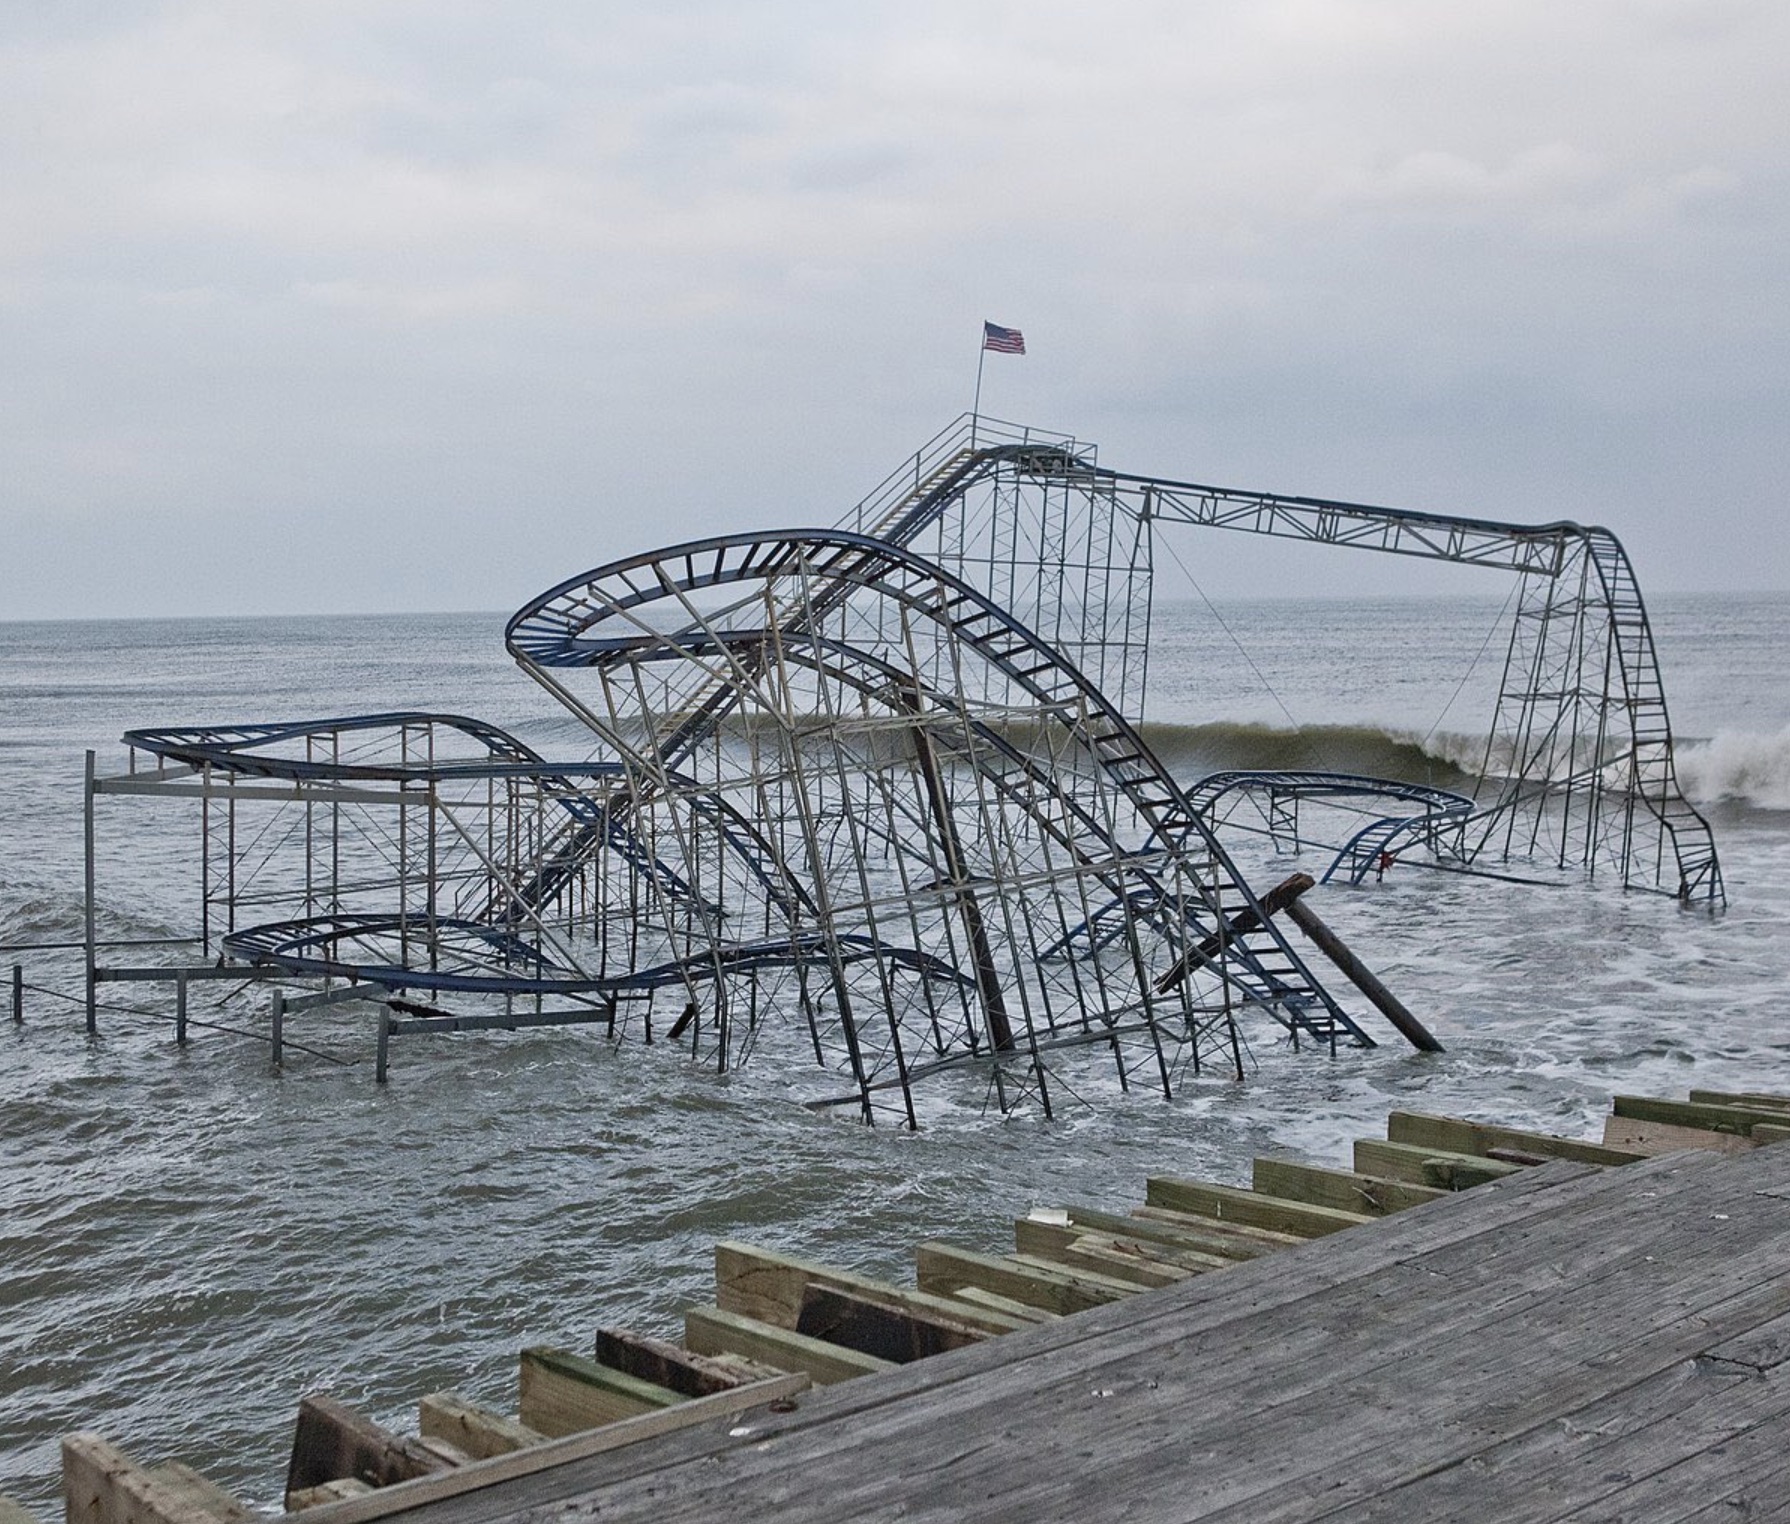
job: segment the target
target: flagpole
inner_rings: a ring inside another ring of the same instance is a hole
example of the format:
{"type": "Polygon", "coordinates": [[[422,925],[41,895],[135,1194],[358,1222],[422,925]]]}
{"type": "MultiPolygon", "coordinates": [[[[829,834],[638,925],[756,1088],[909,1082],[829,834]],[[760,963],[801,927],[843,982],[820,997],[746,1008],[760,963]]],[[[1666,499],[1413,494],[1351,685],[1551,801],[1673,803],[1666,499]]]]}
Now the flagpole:
{"type": "Polygon", "coordinates": [[[972,421],[970,437],[970,447],[975,448],[977,427],[979,416],[980,394],[986,351],[986,328],[978,348],[978,364],[974,399],[972,409],[972,421]]]}

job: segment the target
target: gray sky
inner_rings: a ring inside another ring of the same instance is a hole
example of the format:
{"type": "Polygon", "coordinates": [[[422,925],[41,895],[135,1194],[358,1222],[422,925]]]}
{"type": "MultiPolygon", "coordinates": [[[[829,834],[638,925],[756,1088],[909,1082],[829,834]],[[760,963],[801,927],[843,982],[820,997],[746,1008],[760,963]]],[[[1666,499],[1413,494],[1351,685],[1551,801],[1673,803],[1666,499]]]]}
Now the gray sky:
{"type": "MultiPolygon", "coordinates": [[[[1790,9],[1780,0],[1185,0],[561,4],[316,0],[293,4],[0,1],[0,617],[514,607],[539,588],[619,554],[711,531],[827,523],[970,402],[983,318],[1025,330],[1026,358],[988,357],[984,410],[1096,440],[1105,464],[1205,481],[1505,518],[1603,521],[1626,539],[1648,590],[1790,587],[1786,438],[1790,9]]],[[[1185,531],[1174,546],[1210,594],[1443,586],[1436,569],[1185,531]]]]}

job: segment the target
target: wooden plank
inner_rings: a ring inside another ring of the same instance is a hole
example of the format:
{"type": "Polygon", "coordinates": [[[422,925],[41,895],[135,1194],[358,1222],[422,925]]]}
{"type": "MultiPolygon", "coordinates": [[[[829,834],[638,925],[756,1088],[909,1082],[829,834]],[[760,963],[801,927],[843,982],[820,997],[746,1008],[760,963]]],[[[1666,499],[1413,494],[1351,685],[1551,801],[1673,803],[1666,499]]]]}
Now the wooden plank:
{"type": "Polygon", "coordinates": [[[690,1397],[705,1396],[779,1375],[779,1371],[735,1357],[714,1358],[696,1354],[671,1342],[618,1329],[599,1329],[595,1341],[595,1358],[601,1364],[690,1397]]]}
{"type": "Polygon", "coordinates": [[[356,1477],[375,1489],[451,1468],[417,1441],[400,1436],[325,1394],[311,1394],[300,1401],[285,1489],[288,1495],[345,1477],[356,1477]]]}
{"type": "Polygon", "coordinates": [[[592,1430],[544,1442],[530,1448],[397,1485],[311,1512],[305,1524],[370,1524],[374,1520],[455,1502],[504,1484],[521,1483],[544,1474],[563,1474],[580,1462],[705,1425],[736,1422],[740,1416],[773,1404],[789,1404],[811,1384],[801,1373],[786,1373],[766,1381],[696,1399],[592,1430]]]}
{"type": "Polygon", "coordinates": [[[1790,1113],[1790,1096],[1759,1092],[1732,1092],[1692,1088],[1689,1093],[1689,1099],[1694,1103],[1732,1106],[1777,1112],[1790,1113]]]}
{"type": "MultiPolygon", "coordinates": [[[[1375,1277],[1390,1264],[1434,1293],[1437,1282],[1423,1278],[1422,1263],[1440,1251],[1486,1267],[1477,1301],[1494,1319],[1502,1309],[1503,1246],[1525,1241],[1533,1224],[1557,1218],[1570,1205],[1575,1236],[1598,1233],[1618,1181],[1625,1200],[1638,1188],[1706,1181],[1714,1156],[1680,1156],[1654,1164],[1605,1175],[1562,1162],[1507,1178],[1429,1212],[1404,1214],[1379,1222],[1370,1234],[1344,1234],[1146,1297],[1133,1297],[1007,1340],[992,1340],[944,1360],[893,1369],[875,1382],[847,1384],[798,1414],[754,1419],[750,1438],[736,1440],[711,1427],[638,1455],[602,1456],[572,1472],[555,1467],[482,1506],[442,1512],[431,1524],[480,1524],[576,1496],[577,1510],[616,1509],[618,1518],[636,1518],[649,1501],[661,1523],[693,1516],[704,1501],[692,1493],[682,1461],[697,1461],[722,1490],[705,1493],[711,1516],[737,1516],[749,1505],[775,1515],[788,1495],[768,1504],[732,1463],[757,1464],[765,1486],[822,1485],[836,1518],[842,1516],[833,1472],[810,1471],[822,1461],[804,1445],[803,1426],[812,1423],[838,1430],[841,1453],[853,1448],[860,1466],[886,1441],[892,1455],[930,1453],[940,1462],[924,1472],[929,1482],[954,1451],[965,1456],[964,1476],[984,1469],[967,1461],[988,1448],[988,1435],[964,1428],[965,1403],[994,1404],[1002,1411],[1030,1389],[1053,1391],[1101,1416],[1106,1433],[1139,1433],[1115,1417],[1115,1403],[1134,1387],[1154,1404],[1161,1361],[1199,1368],[1208,1337],[1241,1338],[1272,1351],[1284,1320],[1300,1315],[1301,1304],[1321,1307],[1332,1339],[1355,1308],[1381,1305],[1375,1277]],[[1082,1388],[1080,1377],[1097,1363],[1122,1379],[1118,1395],[1082,1388]],[[938,1439],[901,1415],[918,1412],[937,1427],[938,1439]],[[1150,1365],[1148,1385],[1134,1380],[1140,1361],[1150,1365]],[[1407,1254],[1418,1258],[1414,1274],[1400,1262],[1407,1254]],[[924,1393],[922,1404],[901,1400],[924,1393]]],[[[1409,1319],[1407,1363],[1422,1349],[1426,1317],[1409,1319]]],[[[1106,1473],[1077,1457],[1071,1475],[1104,1484],[1106,1473]]],[[[1244,1440],[1231,1454],[1239,1464],[1260,1465],[1260,1454],[1244,1440]]],[[[1330,1370],[1321,1347],[1300,1354],[1314,1370],[1330,1370]]],[[[878,1472],[920,1476],[912,1465],[893,1460],[878,1472]]],[[[1138,1449],[1161,1472],[1160,1446],[1145,1441],[1138,1449]]],[[[1027,1511],[1040,1518],[1061,1515],[1048,1503],[1027,1511]]],[[[1455,1296],[1447,1304],[1476,1305],[1472,1289],[1455,1296]]],[[[1137,1415],[1142,1431],[1167,1418],[1137,1415]]],[[[1073,1415],[1066,1409],[1043,1426],[1050,1429],[1073,1415]]],[[[1410,1433],[1426,1438],[1430,1426],[1413,1422],[1410,1433]]],[[[352,1518],[318,1524],[359,1524],[352,1518]]]]}
{"type": "Polygon", "coordinates": [[[1041,1263],[1027,1264],[1014,1257],[992,1256],[936,1241],[926,1241],[916,1248],[918,1281],[922,1289],[939,1296],[949,1295],[963,1287],[977,1286],[1001,1296],[1058,1314],[1073,1313],[1120,1299],[1137,1291],[1136,1286],[1091,1272],[1074,1271],[1041,1263]]]}
{"type": "Polygon", "coordinates": [[[1746,1136],[1756,1122],[1782,1124],[1784,1114],[1779,1110],[1755,1107],[1674,1101],[1651,1097],[1618,1095],[1613,1098],[1612,1114],[1619,1117],[1746,1136]]]}
{"type": "Polygon", "coordinates": [[[1005,1333],[1021,1325],[1011,1317],[988,1307],[967,1312],[961,1307],[943,1306],[923,1288],[917,1291],[811,1261],[733,1241],[720,1241],[715,1246],[716,1305],[725,1310],[790,1330],[796,1327],[806,1289],[811,1284],[854,1294],[886,1305],[908,1307],[920,1316],[933,1315],[971,1324],[989,1333],[1005,1333]]]}
{"type": "Polygon", "coordinates": [[[829,1384],[896,1368],[893,1362],[715,1307],[698,1307],[685,1313],[685,1342],[693,1351],[703,1354],[735,1353],[753,1361],[804,1374],[817,1384],[829,1384]]]}
{"type": "Polygon", "coordinates": [[[1619,1165],[1636,1162],[1645,1155],[1597,1143],[1458,1118],[1395,1110],[1388,1116],[1387,1131],[1389,1141],[1450,1152],[1483,1156],[1496,1147],[1595,1165],[1619,1165]]]}
{"type": "Polygon", "coordinates": [[[425,1395],[419,1405],[419,1432],[424,1438],[445,1441],[456,1446],[473,1460],[485,1459],[540,1443],[548,1436],[516,1420],[477,1405],[455,1393],[443,1391],[425,1395]]]}
{"type": "Polygon", "coordinates": [[[1764,1146],[1774,1143],[1780,1143],[1790,1139],[1790,1125],[1781,1126],[1772,1124],[1760,1123],[1754,1125],[1751,1137],[1756,1146],[1764,1146]]]}
{"type": "Polygon", "coordinates": [[[0,1493],[0,1524],[38,1524],[37,1519],[15,1500],[0,1493]]]}
{"type": "Polygon", "coordinates": [[[1756,1146],[1751,1138],[1707,1129],[1613,1115],[1605,1120],[1605,1142],[1650,1156],[1654,1156],[1688,1150],[1697,1150],[1726,1155],[1742,1154],[1750,1151],[1756,1146]]]}
{"type": "MultiPolygon", "coordinates": [[[[1307,1236],[1254,1227],[1232,1221],[1222,1221],[1205,1216],[1144,1205],[1132,1209],[1130,1215],[1143,1229],[1154,1228],[1173,1233],[1176,1240],[1198,1250],[1242,1261],[1307,1242],[1307,1236]]],[[[1091,1225],[1100,1226],[1098,1218],[1085,1218],[1091,1225]]],[[[1075,1221],[1084,1221],[1077,1207],[1075,1221]]]]}
{"type": "Polygon", "coordinates": [[[946,1301],[968,1304],[977,1309],[990,1309],[1007,1314],[1022,1325],[1037,1325],[1055,1321],[1063,1315],[1029,1305],[978,1286],[962,1286],[946,1297],[946,1301]]]}
{"type": "Polygon", "coordinates": [[[82,1432],[65,1436],[60,1444],[66,1524],[216,1524],[215,1516],[194,1502],[188,1491],[153,1475],[96,1433],[82,1432]]]}
{"type": "Polygon", "coordinates": [[[259,1517],[258,1513],[243,1503],[226,1489],[190,1466],[178,1461],[167,1461],[148,1468],[149,1474],[187,1497],[192,1504],[225,1524],[241,1524],[245,1521],[259,1517]]]}
{"type": "Polygon", "coordinates": [[[1321,1236],[1373,1220],[1367,1215],[1291,1201],[1238,1188],[1171,1177],[1149,1177],[1146,1186],[1147,1204],[1193,1215],[1203,1215],[1310,1238],[1321,1236]]]}
{"type": "Polygon", "coordinates": [[[685,1401],[680,1393],[609,1368],[567,1350],[544,1345],[521,1350],[519,1376],[519,1418],[524,1425],[552,1438],[607,1424],[685,1401]]]}
{"type": "MultiPolygon", "coordinates": [[[[1721,1172],[1750,1165],[1750,1159],[1672,1174],[1644,1164],[1578,1184],[1624,1181],[1620,1204],[1588,1188],[1536,1215],[1487,1213],[1513,1232],[1462,1231],[1454,1226],[1556,1165],[1493,1184],[1468,1197],[1084,1317],[1099,1335],[1076,1336],[1076,1320],[901,1371],[785,1420],[772,1420],[738,1443],[689,1444],[628,1474],[609,1469],[581,1481],[575,1516],[619,1519],[775,1516],[795,1523],[906,1512],[965,1517],[998,1486],[998,1512],[1012,1518],[1094,1517],[1120,1499],[1128,1517],[1360,1518],[1351,1508],[1396,1477],[1419,1476],[1503,1432],[1554,1433],[1576,1445],[1585,1432],[1567,1421],[1595,1391],[1622,1391],[1681,1354],[1687,1341],[1709,1341],[1757,1316],[1768,1303],[1747,1289],[1784,1245],[1785,1205],[1753,1187],[1712,1191],[1721,1172]],[[987,1467],[1010,1434],[1053,1434],[1024,1466],[987,1467]],[[1759,1223],[1710,1219],[1759,1196],[1759,1223]],[[1165,1463],[1163,1443],[1198,1461],[1190,1488],[1189,1466],[1165,1463]],[[890,1390],[927,1395],[917,1403],[891,1401],[890,1390]],[[928,1382],[929,1363],[951,1373],[928,1382]]],[[[547,1517],[538,1494],[511,1516],[547,1517]]]]}
{"type": "Polygon", "coordinates": [[[288,1514],[307,1512],[323,1506],[370,1494],[376,1490],[358,1478],[346,1477],[323,1483],[288,1494],[285,1501],[288,1514]]]}
{"type": "Polygon", "coordinates": [[[909,1307],[895,1307],[839,1289],[812,1284],[807,1288],[795,1331],[900,1365],[979,1342],[991,1336],[965,1322],[917,1312],[909,1307]]]}
{"type": "Polygon", "coordinates": [[[1259,1157],[1253,1161],[1252,1188],[1258,1193],[1374,1216],[1385,1216],[1449,1194],[1437,1188],[1353,1172],[1316,1167],[1292,1161],[1259,1157]]]}
{"type": "Polygon", "coordinates": [[[1368,1138],[1354,1141],[1354,1167],[1359,1173],[1404,1181],[1448,1191],[1464,1190],[1532,1168],[1483,1157],[1368,1138]]]}
{"type": "Polygon", "coordinates": [[[1121,1238],[1073,1225],[1057,1225],[1026,1217],[1015,1221],[1015,1242],[1018,1253],[1076,1269],[1091,1269],[1147,1288],[1173,1284],[1193,1274],[1225,1268],[1236,1262],[1135,1237],[1121,1238]]]}

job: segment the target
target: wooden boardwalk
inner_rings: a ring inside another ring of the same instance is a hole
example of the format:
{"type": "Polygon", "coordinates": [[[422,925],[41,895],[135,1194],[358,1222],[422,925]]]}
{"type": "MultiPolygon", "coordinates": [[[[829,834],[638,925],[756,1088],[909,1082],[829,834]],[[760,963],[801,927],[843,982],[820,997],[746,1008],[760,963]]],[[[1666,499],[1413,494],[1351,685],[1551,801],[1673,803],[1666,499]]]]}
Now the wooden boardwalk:
{"type": "Polygon", "coordinates": [[[1312,1520],[1790,1519],[1790,1147],[1735,1156],[1680,1152],[1617,1171],[1556,1162],[1402,1214],[1365,1233],[1345,1234],[877,1376],[804,1394],[793,1412],[761,1412],[578,1461],[392,1517],[416,1524],[603,1521],[921,1519],[1312,1520]]]}
{"type": "MultiPolygon", "coordinates": [[[[1754,1146],[1790,1136],[1782,1098],[1705,1097],[1691,1104],[1619,1098],[1602,1145],[1395,1113],[1386,1140],[1357,1143],[1355,1172],[1258,1159],[1255,1192],[1168,1179],[1151,1181],[1151,1206],[1128,1219],[1077,1208],[1021,1220],[1017,1255],[1005,1258],[922,1244],[916,1293],[732,1244],[717,1247],[718,1306],[692,1311],[684,1349],[617,1333],[598,1336],[596,1361],[557,1350],[522,1353],[522,1422],[500,1419],[442,1393],[424,1400],[424,1441],[400,1440],[314,1398],[302,1409],[291,1486],[308,1490],[306,1524],[524,1524],[756,1519],[1273,1520],[1790,1520],[1790,1146],[1754,1146]],[[1702,1146],[1636,1161],[1636,1149],[1675,1147],[1683,1135],[1702,1146]],[[902,1328],[928,1348],[883,1345],[902,1328]]],[[[65,1448],[70,1524],[215,1524],[232,1516],[214,1500],[192,1508],[102,1442],[76,1435],[65,1448]]]]}

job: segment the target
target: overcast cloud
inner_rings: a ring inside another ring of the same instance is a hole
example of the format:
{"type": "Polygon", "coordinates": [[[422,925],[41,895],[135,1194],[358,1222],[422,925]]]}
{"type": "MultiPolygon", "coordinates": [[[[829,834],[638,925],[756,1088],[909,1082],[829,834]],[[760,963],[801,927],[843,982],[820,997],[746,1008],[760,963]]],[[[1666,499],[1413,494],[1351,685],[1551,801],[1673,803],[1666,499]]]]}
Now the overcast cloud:
{"type": "MultiPolygon", "coordinates": [[[[1107,465],[1208,481],[1498,517],[1606,522],[1628,541],[1648,590],[1790,587],[1785,495],[1790,9],[1779,0],[1316,0],[761,4],[65,3],[0,4],[0,616],[513,607],[540,587],[618,554],[709,531],[826,523],[970,402],[983,318],[1025,330],[1026,358],[988,357],[985,410],[1095,440],[1107,465]]],[[[1383,561],[1181,537],[1175,547],[1212,595],[1431,584],[1383,561]]]]}

